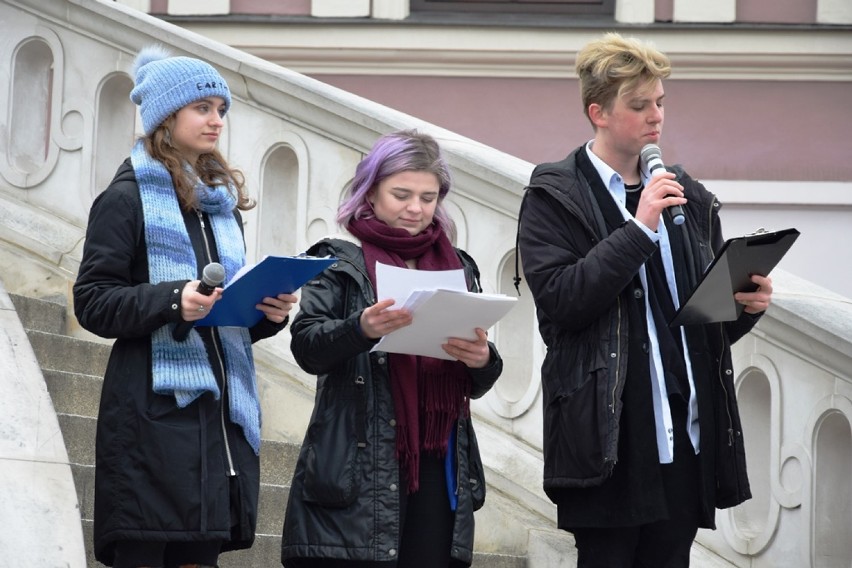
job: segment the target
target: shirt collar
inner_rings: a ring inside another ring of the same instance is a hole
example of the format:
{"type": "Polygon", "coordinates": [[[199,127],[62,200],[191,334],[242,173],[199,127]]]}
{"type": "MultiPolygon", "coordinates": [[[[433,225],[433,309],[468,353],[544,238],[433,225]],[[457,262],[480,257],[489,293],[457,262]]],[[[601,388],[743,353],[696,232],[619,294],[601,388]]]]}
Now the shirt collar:
{"type": "Polygon", "coordinates": [[[594,166],[600,177],[607,187],[610,192],[619,195],[619,193],[624,191],[624,182],[622,176],[595,154],[592,147],[594,140],[590,140],[586,145],[587,153],[593,166],[594,166]]]}

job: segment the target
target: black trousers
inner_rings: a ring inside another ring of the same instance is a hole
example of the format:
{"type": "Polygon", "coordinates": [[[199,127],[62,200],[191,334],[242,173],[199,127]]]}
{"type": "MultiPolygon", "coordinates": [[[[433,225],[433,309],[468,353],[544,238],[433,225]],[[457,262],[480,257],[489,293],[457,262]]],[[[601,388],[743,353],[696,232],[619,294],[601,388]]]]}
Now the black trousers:
{"type": "Polygon", "coordinates": [[[222,541],[190,542],[159,542],[137,541],[118,541],[115,548],[114,568],[136,568],[141,567],[162,568],[175,568],[187,564],[198,564],[216,567],[222,544],[222,541]]]}
{"type": "Polygon", "coordinates": [[[465,565],[451,561],[450,555],[455,514],[450,508],[443,458],[438,458],[421,451],[420,460],[419,490],[403,499],[404,505],[402,513],[403,527],[397,568],[439,568],[465,565]]]}
{"type": "Polygon", "coordinates": [[[669,515],[668,519],[640,526],[609,528],[586,528],[572,529],[578,554],[578,568],[688,568],[690,560],[690,550],[698,529],[699,515],[699,463],[686,431],[686,403],[680,397],[672,397],[670,404],[672,411],[674,435],[674,462],[660,465],[669,515]]]}

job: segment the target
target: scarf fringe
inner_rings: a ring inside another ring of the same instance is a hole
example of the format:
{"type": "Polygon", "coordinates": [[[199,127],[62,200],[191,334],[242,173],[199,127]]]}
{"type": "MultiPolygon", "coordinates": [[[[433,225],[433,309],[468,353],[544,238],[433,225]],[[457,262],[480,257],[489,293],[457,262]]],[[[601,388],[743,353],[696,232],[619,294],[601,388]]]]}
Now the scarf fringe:
{"type": "Polygon", "coordinates": [[[443,458],[446,454],[450,432],[458,418],[467,416],[469,412],[469,395],[470,381],[460,381],[455,373],[450,372],[453,366],[462,366],[456,362],[445,362],[441,360],[440,370],[423,372],[420,378],[422,407],[425,418],[423,441],[423,449],[443,458]]]}

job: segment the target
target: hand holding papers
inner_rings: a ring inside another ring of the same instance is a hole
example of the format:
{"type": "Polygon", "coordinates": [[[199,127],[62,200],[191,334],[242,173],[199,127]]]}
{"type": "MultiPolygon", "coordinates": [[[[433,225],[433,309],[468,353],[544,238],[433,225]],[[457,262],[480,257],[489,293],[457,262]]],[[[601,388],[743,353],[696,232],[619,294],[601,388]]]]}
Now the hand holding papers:
{"type": "Polygon", "coordinates": [[[292,293],[337,260],[331,257],[319,258],[307,256],[268,256],[255,265],[243,267],[224,288],[221,299],[214,304],[208,316],[196,322],[196,326],[230,326],[251,327],[263,318],[264,314],[254,307],[266,297],[275,297],[279,294],[292,293]]]}
{"type": "Polygon", "coordinates": [[[791,228],[773,232],[759,231],[755,233],[727,240],[703,275],[698,285],[677,312],[670,325],[675,326],[737,320],[745,307],[734,300],[734,294],[738,292],[753,291],[755,287],[750,278],[754,273],[766,277],[787,252],[799,235],[799,231],[791,228]]]}
{"type": "Polygon", "coordinates": [[[394,298],[396,302],[392,309],[404,308],[410,311],[413,317],[412,324],[383,337],[372,350],[433,357],[448,360],[454,360],[441,347],[449,338],[454,337],[471,340],[476,340],[475,328],[488,329],[508,313],[516,303],[516,298],[498,294],[480,294],[467,291],[463,270],[435,271],[423,271],[399,268],[378,263],[376,267],[377,292],[379,299],[394,298]]]}

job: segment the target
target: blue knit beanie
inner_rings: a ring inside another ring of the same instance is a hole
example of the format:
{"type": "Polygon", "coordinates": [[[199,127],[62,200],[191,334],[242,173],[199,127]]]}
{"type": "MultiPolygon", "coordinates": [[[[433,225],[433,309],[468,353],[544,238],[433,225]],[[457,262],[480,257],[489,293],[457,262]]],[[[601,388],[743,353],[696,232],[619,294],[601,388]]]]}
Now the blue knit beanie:
{"type": "Polygon", "coordinates": [[[229,89],[224,79],[211,65],[198,59],[180,56],[174,57],[165,49],[159,46],[149,46],[141,49],[134,62],[135,85],[130,94],[130,99],[139,106],[145,135],[150,135],[166,118],[186,105],[203,98],[215,96],[221,97],[225,102],[225,113],[231,106],[231,97],[229,89]]]}

